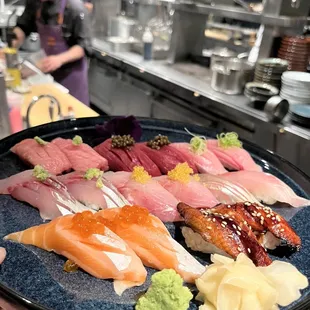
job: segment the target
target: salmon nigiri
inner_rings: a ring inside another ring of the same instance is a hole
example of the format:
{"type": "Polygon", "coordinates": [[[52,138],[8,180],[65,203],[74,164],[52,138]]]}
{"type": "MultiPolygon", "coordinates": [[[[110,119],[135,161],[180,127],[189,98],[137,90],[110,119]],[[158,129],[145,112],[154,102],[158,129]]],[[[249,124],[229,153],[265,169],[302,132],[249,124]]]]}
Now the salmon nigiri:
{"type": "Polygon", "coordinates": [[[57,218],[46,224],[32,227],[23,231],[10,234],[3,239],[10,240],[25,244],[33,245],[48,251],[53,251],[68,258],[81,268],[93,276],[102,279],[114,279],[114,288],[117,294],[121,295],[124,290],[131,287],[141,285],[145,282],[147,273],[141,261],[129,246],[119,237],[103,224],[100,217],[96,217],[90,211],[86,211],[75,215],[69,215],[57,218]]]}
{"type": "Polygon", "coordinates": [[[159,270],[166,269],[174,269],[187,282],[192,282],[202,274],[205,268],[189,253],[177,242],[173,239],[165,226],[160,219],[153,215],[145,208],[137,206],[126,206],[122,208],[112,209],[106,209],[95,214],[96,218],[103,218],[105,225],[125,241],[136,253],[145,265],[159,270]]]}

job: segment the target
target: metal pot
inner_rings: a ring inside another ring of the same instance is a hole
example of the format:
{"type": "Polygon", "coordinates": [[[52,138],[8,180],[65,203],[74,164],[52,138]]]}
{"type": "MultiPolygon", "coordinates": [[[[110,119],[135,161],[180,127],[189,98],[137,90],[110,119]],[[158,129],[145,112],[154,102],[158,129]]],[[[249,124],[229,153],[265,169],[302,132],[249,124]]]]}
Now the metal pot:
{"type": "Polygon", "coordinates": [[[242,94],[245,84],[253,79],[254,69],[254,65],[247,61],[236,58],[226,60],[221,63],[217,63],[213,66],[212,71],[211,87],[215,90],[227,94],[233,95],[242,94]]]}
{"type": "Polygon", "coordinates": [[[235,52],[230,50],[226,48],[216,47],[213,51],[211,57],[211,65],[210,63],[211,69],[214,65],[218,64],[222,64],[226,61],[230,59],[234,58],[238,55],[235,52]]]}

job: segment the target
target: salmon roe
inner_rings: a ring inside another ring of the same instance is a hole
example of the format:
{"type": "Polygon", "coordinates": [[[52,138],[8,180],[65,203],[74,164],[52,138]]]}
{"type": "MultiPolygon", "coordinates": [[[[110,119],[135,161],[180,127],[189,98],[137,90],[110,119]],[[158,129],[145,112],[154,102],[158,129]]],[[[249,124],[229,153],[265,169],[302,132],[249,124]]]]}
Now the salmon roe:
{"type": "Polygon", "coordinates": [[[105,227],[104,222],[101,217],[96,217],[92,212],[88,211],[83,211],[85,212],[74,214],[72,221],[72,229],[80,234],[81,236],[86,238],[94,234],[104,234],[105,230],[105,227]]]}

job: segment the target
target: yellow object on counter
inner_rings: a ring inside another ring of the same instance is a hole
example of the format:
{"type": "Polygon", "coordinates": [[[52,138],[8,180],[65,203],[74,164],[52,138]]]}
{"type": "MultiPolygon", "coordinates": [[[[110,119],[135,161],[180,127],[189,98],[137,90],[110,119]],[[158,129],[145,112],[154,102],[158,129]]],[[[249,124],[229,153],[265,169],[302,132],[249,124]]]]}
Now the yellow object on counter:
{"type": "MultiPolygon", "coordinates": [[[[24,101],[21,109],[21,113],[22,117],[26,117],[28,107],[34,96],[46,95],[47,94],[52,96],[56,98],[60,103],[62,115],[67,116],[70,109],[68,108],[72,107],[76,118],[89,117],[95,117],[100,115],[94,111],[69,94],[63,92],[54,84],[43,84],[41,85],[37,85],[31,86],[31,92],[24,95],[24,101]]],[[[34,105],[31,110],[30,115],[30,126],[36,126],[52,122],[49,115],[49,109],[50,99],[46,98],[43,98],[34,105]]],[[[55,106],[55,111],[53,121],[57,121],[57,114],[58,110],[55,106]]]]}
{"type": "Polygon", "coordinates": [[[8,86],[13,88],[21,85],[22,81],[21,76],[20,66],[18,57],[18,53],[17,49],[8,47],[4,49],[4,51],[6,62],[7,70],[6,68],[7,74],[13,80],[9,81],[8,86]]]}

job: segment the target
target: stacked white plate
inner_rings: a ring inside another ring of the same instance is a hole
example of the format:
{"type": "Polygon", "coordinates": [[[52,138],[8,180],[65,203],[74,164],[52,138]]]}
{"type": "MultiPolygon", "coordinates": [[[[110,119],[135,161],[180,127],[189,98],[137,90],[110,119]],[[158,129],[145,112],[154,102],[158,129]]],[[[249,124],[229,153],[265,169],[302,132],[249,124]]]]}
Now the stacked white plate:
{"type": "Polygon", "coordinates": [[[287,71],[282,74],[282,85],[280,95],[283,98],[288,100],[290,104],[310,104],[310,73],[293,71],[287,71]]]}

